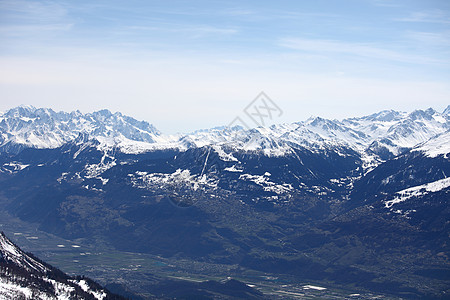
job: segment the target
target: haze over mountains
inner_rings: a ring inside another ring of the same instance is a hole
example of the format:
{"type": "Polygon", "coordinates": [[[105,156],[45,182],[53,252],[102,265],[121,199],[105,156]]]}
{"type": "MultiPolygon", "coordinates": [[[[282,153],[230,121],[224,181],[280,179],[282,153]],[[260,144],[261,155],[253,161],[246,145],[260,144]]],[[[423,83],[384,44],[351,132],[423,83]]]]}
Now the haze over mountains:
{"type": "MultiPolygon", "coordinates": [[[[220,127],[186,134],[164,135],[150,124],[107,110],[85,114],[78,112],[67,113],[21,106],[0,114],[0,200],[4,211],[26,223],[37,224],[39,230],[67,239],[76,239],[87,244],[102,244],[119,251],[152,255],[166,259],[169,271],[179,259],[200,267],[189,271],[198,276],[216,276],[221,272],[248,282],[267,293],[278,296],[285,292],[305,293],[299,282],[310,281],[365,293],[375,292],[395,297],[418,298],[445,298],[450,291],[449,235],[450,151],[450,106],[442,113],[429,109],[410,112],[384,111],[367,116],[334,121],[316,117],[300,122],[251,129],[220,127]],[[267,292],[267,279],[261,279],[266,283],[254,282],[256,274],[277,278],[287,284],[269,283],[278,287],[267,292]],[[212,271],[206,265],[222,266],[212,271]]],[[[145,279],[128,279],[139,295],[156,295],[145,279]]]]}

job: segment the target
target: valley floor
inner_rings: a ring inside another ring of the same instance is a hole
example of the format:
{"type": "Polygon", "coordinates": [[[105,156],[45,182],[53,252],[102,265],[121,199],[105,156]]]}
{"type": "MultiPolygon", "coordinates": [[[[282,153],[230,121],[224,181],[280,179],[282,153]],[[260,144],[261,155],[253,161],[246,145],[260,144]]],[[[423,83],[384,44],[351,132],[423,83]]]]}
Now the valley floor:
{"type": "Polygon", "coordinates": [[[119,251],[111,249],[104,245],[96,245],[88,244],[83,240],[66,240],[38,230],[33,224],[29,224],[0,211],[0,229],[25,251],[31,252],[52,265],[71,275],[80,274],[87,276],[104,285],[114,283],[119,284],[131,292],[144,298],[152,298],[152,294],[148,292],[148,287],[157,285],[161,281],[168,280],[194,282],[204,282],[208,280],[223,281],[230,278],[236,279],[260,291],[269,299],[375,299],[379,298],[388,299],[398,299],[397,297],[384,294],[376,294],[356,288],[337,286],[329,282],[309,281],[300,281],[292,276],[266,273],[245,268],[235,265],[216,264],[177,258],[165,258],[147,254],[119,251]]]}

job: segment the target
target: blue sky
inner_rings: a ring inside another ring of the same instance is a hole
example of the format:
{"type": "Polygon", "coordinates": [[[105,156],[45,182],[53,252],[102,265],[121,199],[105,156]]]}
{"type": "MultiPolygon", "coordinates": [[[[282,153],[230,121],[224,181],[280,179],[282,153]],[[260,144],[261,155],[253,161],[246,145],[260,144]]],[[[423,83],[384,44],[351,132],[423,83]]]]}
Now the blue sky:
{"type": "Polygon", "coordinates": [[[450,1],[422,0],[402,0],[232,1],[46,1],[0,0],[0,111],[22,104],[68,111],[78,109],[87,112],[105,108],[148,121],[164,132],[188,131],[227,124],[237,116],[243,116],[243,109],[262,91],[266,92],[284,112],[274,123],[301,121],[313,115],[336,118],[367,114],[385,109],[410,110],[431,107],[442,111],[450,102],[450,1]]]}

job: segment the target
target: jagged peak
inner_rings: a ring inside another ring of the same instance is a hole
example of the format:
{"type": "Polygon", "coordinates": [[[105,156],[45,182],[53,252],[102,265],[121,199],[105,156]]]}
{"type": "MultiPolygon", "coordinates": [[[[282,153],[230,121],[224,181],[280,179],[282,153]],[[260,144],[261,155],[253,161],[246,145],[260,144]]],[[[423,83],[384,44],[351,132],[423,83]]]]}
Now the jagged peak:
{"type": "Polygon", "coordinates": [[[322,123],[326,123],[326,122],[330,121],[330,120],[323,118],[319,116],[311,116],[305,121],[305,125],[309,125],[316,126],[322,123]]]}
{"type": "Polygon", "coordinates": [[[100,109],[102,110],[95,111],[87,115],[100,116],[110,117],[114,115],[110,110],[106,109],[100,109]]]}
{"type": "Polygon", "coordinates": [[[362,118],[374,121],[377,121],[390,122],[396,119],[405,113],[389,109],[391,110],[383,110],[379,112],[363,117],[362,118]]]}
{"type": "Polygon", "coordinates": [[[29,105],[22,105],[15,107],[5,111],[6,112],[2,115],[9,117],[14,117],[25,116],[27,117],[33,114],[36,110],[37,109],[33,106],[29,105]]]}
{"type": "Polygon", "coordinates": [[[21,104],[21,105],[18,106],[18,107],[23,109],[33,111],[37,109],[32,105],[21,104]]]}
{"type": "Polygon", "coordinates": [[[425,110],[423,110],[419,109],[415,110],[409,114],[409,117],[413,120],[424,119],[428,119],[429,121],[436,112],[434,109],[430,108],[429,108],[425,110]]]}
{"type": "Polygon", "coordinates": [[[11,143],[27,147],[40,148],[57,148],[68,142],[75,140],[81,132],[89,134],[90,138],[118,136],[129,142],[139,142],[154,143],[156,137],[162,134],[152,125],[144,121],[139,121],[131,117],[125,116],[119,112],[113,113],[106,109],[101,110],[91,113],[82,114],[79,110],[70,112],[56,112],[49,108],[38,108],[26,106],[22,107],[21,106],[10,109],[2,116],[2,121],[0,124],[0,131],[8,133],[12,140],[2,140],[0,146],[11,143]]]}
{"type": "Polygon", "coordinates": [[[26,147],[45,148],[57,148],[68,142],[83,143],[96,139],[102,144],[113,147],[117,146],[124,151],[146,152],[155,149],[184,149],[209,145],[226,145],[238,150],[245,150],[250,140],[255,149],[271,143],[267,141],[276,141],[272,144],[306,145],[308,147],[320,147],[327,143],[331,145],[348,144],[362,152],[375,141],[388,138],[396,141],[391,147],[394,152],[397,147],[412,147],[430,137],[447,129],[449,125],[446,117],[430,108],[423,110],[416,110],[410,113],[401,112],[393,110],[384,110],[368,116],[351,118],[341,120],[332,120],[317,116],[313,116],[302,122],[261,127],[248,130],[238,127],[223,126],[199,130],[187,134],[163,135],[152,125],[144,121],[140,121],[117,112],[113,113],[107,109],[84,114],[79,111],[68,113],[61,112],[56,113],[49,109],[37,109],[35,114],[41,110],[38,118],[27,117],[15,119],[11,115],[12,121],[8,124],[4,119],[0,124],[0,129],[12,136],[11,140],[5,139],[0,145],[5,147],[3,151],[10,151],[4,146],[10,143],[26,147]],[[415,135],[418,129],[423,131],[415,135]],[[36,142],[42,143],[36,146],[36,142]]]}
{"type": "Polygon", "coordinates": [[[425,112],[431,115],[432,115],[436,113],[436,109],[435,111],[434,109],[430,107],[431,108],[426,109],[425,112]]]}

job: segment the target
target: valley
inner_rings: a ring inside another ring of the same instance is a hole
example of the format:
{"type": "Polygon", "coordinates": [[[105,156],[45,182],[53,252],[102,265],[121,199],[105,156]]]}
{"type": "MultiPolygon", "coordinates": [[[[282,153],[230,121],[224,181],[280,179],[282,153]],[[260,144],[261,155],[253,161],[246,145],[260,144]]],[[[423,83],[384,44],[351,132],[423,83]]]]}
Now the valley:
{"type": "Polygon", "coordinates": [[[261,297],[276,298],[370,299],[377,298],[445,298],[449,290],[449,187],[446,174],[450,174],[449,115],[429,109],[406,113],[386,111],[364,117],[336,121],[314,118],[303,122],[246,130],[239,128],[223,128],[170,137],[162,135],[154,127],[119,114],[102,111],[89,115],[57,113],[50,110],[19,107],[1,117],[0,127],[5,133],[0,147],[1,229],[26,251],[30,251],[44,260],[70,274],[83,274],[112,289],[144,298],[161,297],[178,297],[183,294],[261,297]],[[46,142],[55,141],[51,148],[46,142]],[[53,130],[43,133],[43,128],[53,130]]]}

